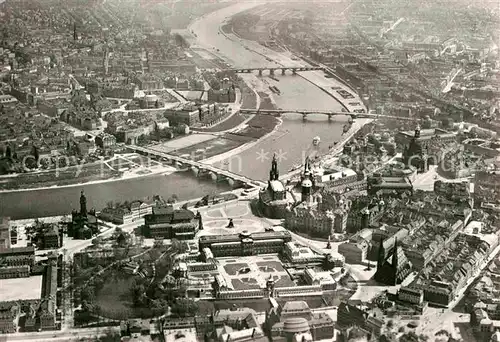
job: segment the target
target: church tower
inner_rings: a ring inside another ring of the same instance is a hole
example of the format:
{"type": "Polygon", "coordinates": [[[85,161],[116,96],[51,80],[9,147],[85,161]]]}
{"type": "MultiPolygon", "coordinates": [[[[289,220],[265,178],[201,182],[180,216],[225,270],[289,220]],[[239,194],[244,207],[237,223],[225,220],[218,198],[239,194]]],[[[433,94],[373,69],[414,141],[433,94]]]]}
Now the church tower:
{"type": "Polygon", "coordinates": [[[274,154],[272,161],[269,181],[278,180],[279,178],[279,173],[278,169],[277,160],[276,154],[274,154]]]}
{"type": "Polygon", "coordinates": [[[418,124],[415,130],[414,138],[416,139],[420,138],[421,132],[421,128],[419,124],[418,124]]]}
{"type": "Polygon", "coordinates": [[[385,250],[383,244],[383,238],[381,238],[378,252],[377,267],[377,269],[381,268],[384,264],[385,260],[385,250]]]}
{"type": "Polygon", "coordinates": [[[398,267],[398,246],[397,239],[396,237],[394,244],[394,248],[392,258],[392,266],[397,273],[398,267]]]}
{"type": "Polygon", "coordinates": [[[303,178],[301,184],[301,201],[304,202],[308,202],[311,200],[311,196],[313,184],[312,180],[309,162],[309,157],[307,157],[305,161],[304,171],[303,178]]]}
{"type": "Polygon", "coordinates": [[[81,192],[80,201],[80,213],[82,216],[86,216],[87,214],[87,203],[86,198],[84,194],[84,193],[83,189],[81,192]]]}

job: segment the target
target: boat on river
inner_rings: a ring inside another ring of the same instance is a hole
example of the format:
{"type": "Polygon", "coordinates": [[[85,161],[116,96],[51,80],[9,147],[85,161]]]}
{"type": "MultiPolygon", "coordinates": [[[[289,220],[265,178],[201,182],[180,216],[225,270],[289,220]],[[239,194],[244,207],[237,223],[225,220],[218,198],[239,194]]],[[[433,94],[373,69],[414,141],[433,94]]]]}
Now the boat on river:
{"type": "Polygon", "coordinates": [[[269,86],[269,89],[274,93],[278,95],[281,95],[281,91],[275,86],[269,86]]]}

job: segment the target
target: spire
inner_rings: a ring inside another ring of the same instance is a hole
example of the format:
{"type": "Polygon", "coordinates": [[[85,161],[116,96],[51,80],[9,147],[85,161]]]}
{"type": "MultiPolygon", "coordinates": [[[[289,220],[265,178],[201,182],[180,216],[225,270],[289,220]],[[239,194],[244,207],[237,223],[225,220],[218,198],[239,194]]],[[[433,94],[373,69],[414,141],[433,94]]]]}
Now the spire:
{"type": "Polygon", "coordinates": [[[74,41],[78,40],[77,32],[76,23],[77,22],[74,22],[73,29],[73,37],[74,41]]]}
{"type": "Polygon", "coordinates": [[[395,240],[393,253],[392,260],[392,265],[397,271],[398,265],[398,250],[397,237],[395,240]]]}
{"type": "Polygon", "coordinates": [[[310,173],[310,165],[309,156],[307,156],[305,160],[304,169],[304,174],[307,175],[310,173]]]}
{"type": "Polygon", "coordinates": [[[279,175],[277,161],[277,157],[275,153],[273,156],[270,173],[270,181],[279,179],[279,175]]]}
{"type": "Polygon", "coordinates": [[[381,238],[380,241],[378,253],[377,265],[377,269],[383,266],[385,259],[385,250],[383,246],[383,238],[381,238]]]}
{"type": "Polygon", "coordinates": [[[84,193],[83,189],[81,192],[80,201],[80,213],[82,216],[86,216],[87,214],[87,209],[86,205],[87,203],[86,198],[84,194],[84,193]]]}

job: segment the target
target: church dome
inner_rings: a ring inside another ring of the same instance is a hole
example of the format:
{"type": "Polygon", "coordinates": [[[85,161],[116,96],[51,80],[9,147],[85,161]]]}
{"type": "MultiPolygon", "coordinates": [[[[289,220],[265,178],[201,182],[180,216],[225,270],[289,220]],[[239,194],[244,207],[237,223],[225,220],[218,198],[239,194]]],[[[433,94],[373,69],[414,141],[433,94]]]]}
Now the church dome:
{"type": "Polygon", "coordinates": [[[305,332],[310,330],[308,322],[305,318],[299,317],[292,317],[285,320],[284,325],[283,331],[289,333],[298,333],[305,332]]]}
{"type": "Polygon", "coordinates": [[[304,179],[301,184],[302,187],[312,187],[312,185],[313,185],[311,180],[309,179],[304,179]]]}

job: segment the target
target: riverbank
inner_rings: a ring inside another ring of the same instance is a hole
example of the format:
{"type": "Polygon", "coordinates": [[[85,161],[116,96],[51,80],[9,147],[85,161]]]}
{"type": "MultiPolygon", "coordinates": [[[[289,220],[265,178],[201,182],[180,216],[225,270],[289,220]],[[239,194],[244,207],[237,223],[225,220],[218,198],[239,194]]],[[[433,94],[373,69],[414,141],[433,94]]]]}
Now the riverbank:
{"type": "Polygon", "coordinates": [[[150,176],[165,175],[171,174],[177,171],[174,167],[162,165],[162,167],[144,168],[140,168],[136,170],[123,172],[123,174],[117,178],[95,179],[98,176],[93,176],[78,178],[79,182],[77,181],[70,184],[57,184],[38,187],[17,189],[6,189],[0,190],[0,194],[6,193],[23,192],[39,191],[43,190],[56,189],[68,188],[82,186],[99,184],[123,181],[145,178],[150,176]]]}

